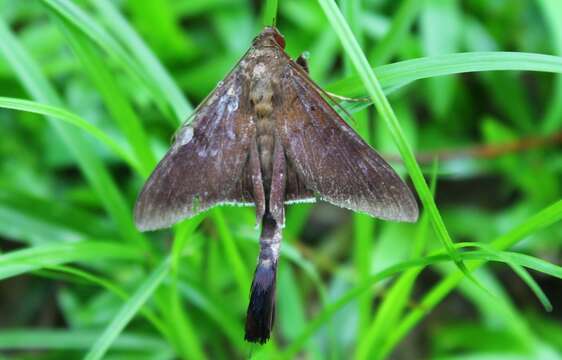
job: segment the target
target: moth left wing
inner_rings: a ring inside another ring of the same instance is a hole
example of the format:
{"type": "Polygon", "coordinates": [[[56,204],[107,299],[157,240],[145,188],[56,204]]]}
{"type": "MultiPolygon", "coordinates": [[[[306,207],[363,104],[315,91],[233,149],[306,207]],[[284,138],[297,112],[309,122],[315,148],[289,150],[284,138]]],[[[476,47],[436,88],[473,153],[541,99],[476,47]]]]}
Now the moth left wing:
{"type": "Polygon", "coordinates": [[[282,141],[288,161],[294,168],[306,187],[318,197],[335,205],[387,220],[408,221],[415,221],[418,216],[417,204],[409,189],[392,169],[326,102],[306,74],[295,64],[290,64],[282,74],[280,84],[283,105],[276,114],[277,131],[282,141]]]}
{"type": "Polygon", "coordinates": [[[181,219],[190,217],[213,206],[226,203],[252,204],[253,198],[245,168],[248,161],[249,147],[255,133],[253,122],[247,116],[247,90],[241,85],[240,72],[235,70],[209,97],[197,110],[192,126],[184,126],[179,132],[172,147],[158,165],[146,183],[137,200],[134,214],[136,226],[143,231],[168,227],[181,219]]]}

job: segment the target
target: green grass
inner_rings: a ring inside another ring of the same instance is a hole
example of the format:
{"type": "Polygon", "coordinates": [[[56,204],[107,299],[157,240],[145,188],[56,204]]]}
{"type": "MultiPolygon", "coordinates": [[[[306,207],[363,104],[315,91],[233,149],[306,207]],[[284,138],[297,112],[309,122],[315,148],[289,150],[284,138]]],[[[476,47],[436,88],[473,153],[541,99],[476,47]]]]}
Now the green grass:
{"type": "Polygon", "coordinates": [[[0,98],[0,107],[7,109],[29,112],[42,115],[46,117],[63,121],[73,125],[92,136],[109,148],[132,168],[142,174],[143,170],[140,168],[139,161],[134,158],[127,149],[122,146],[104,132],[86,120],[62,108],[22,99],[6,98],[0,98]]]}
{"type": "Polygon", "coordinates": [[[84,358],[88,360],[101,359],[126,326],[144,304],[152,295],[155,290],[165,278],[169,269],[169,260],[165,259],[154,271],[130,298],[123,305],[115,317],[96,341],[84,358]]]}
{"type": "Polygon", "coordinates": [[[562,49],[561,4],[555,0],[499,2],[472,1],[460,7],[458,1],[340,1],[341,9],[332,1],[267,1],[259,8],[241,0],[116,2],[105,0],[42,0],[28,6],[0,4],[0,125],[4,137],[0,149],[0,283],[0,324],[0,357],[13,359],[100,358],[217,359],[245,358],[382,359],[418,354],[426,358],[562,358],[560,303],[562,217],[562,156],[557,145],[545,145],[492,158],[449,158],[445,155],[455,149],[551,135],[562,130],[562,49]],[[362,105],[343,103],[354,116],[352,124],[373,147],[404,160],[394,167],[412,182],[423,206],[417,224],[389,223],[319,205],[289,206],[279,271],[277,320],[272,341],[263,347],[243,342],[244,317],[259,244],[252,208],[217,208],[176,225],[170,230],[141,235],[133,226],[132,209],[138,190],[170,143],[171,135],[240,57],[263,26],[275,23],[284,35],[292,57],[309,50],[312,77],[333,94],[370,99],[362,105]],[[416,162],[416,152],[432,150],[444,155],[432,167],[416,162]]]}

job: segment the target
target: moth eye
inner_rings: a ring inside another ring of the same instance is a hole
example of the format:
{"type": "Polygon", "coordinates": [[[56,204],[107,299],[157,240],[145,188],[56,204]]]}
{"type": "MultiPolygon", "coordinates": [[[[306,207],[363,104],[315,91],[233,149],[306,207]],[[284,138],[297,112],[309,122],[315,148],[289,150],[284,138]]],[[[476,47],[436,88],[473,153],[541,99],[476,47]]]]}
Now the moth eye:
{"type": "Polygon", "coordinates": [[[283,36],[278,33],[274,33],[274,38],[276,42],[280,47],[284,49],[285,47],[285,41],[283,37],[283,36]]]}

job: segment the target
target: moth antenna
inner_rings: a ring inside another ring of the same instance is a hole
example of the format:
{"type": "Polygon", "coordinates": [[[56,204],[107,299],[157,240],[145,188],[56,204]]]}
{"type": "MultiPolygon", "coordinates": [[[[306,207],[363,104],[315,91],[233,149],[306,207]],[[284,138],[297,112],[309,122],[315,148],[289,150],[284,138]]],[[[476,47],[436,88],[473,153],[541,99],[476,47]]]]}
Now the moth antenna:
{"type": "Polygon", "coordinates": [[[279,249],[281,238],[281,227],[273,218],[268,211],[263,218],[261,235],[260,236],[260,251],[258,261],[251,288],[250,301],[247,311],[245,330],[245,340],[258,343],[263,344],[269,339],[274,322],[275,312],[276,278],[279,253],[279,249]]]}

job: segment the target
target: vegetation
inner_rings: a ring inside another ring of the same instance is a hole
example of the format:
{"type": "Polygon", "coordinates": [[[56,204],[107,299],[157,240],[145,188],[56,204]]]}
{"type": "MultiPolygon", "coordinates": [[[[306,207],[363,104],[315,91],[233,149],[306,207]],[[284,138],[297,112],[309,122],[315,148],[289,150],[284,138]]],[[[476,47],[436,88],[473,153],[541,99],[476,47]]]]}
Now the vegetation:
{"type": "Polygon", "coordinates": [[[0,358],[21,359],[229,359],[233,358],[392,359],[557,359],[562,358],[562,295],[560,290],[562,244],[562,3],[558,0],[339,0],[297,0],[254,2],[239,0],[112,1],[108,0],[0,1],[0,243],[0,358]],[[354,117],[349,121],[415,188],[424,211],[416,225],[383,222],[325,204],[292,205],[288,209],[278,281],[278,308],[273,339],[264,346],[251,345],[243,341],[243,324],[258,247],[253,208],[218,207],[163,232],[139,233],[132,223],[132,207],[140,187],[168,147],[175,130],[239,59],[263,26],[275,22],[285,36],[289,53],[295,57],[308,50],[311,77],[332,94],[366,100],[361,102],[346,100],[340,104],[354,117]]]}

